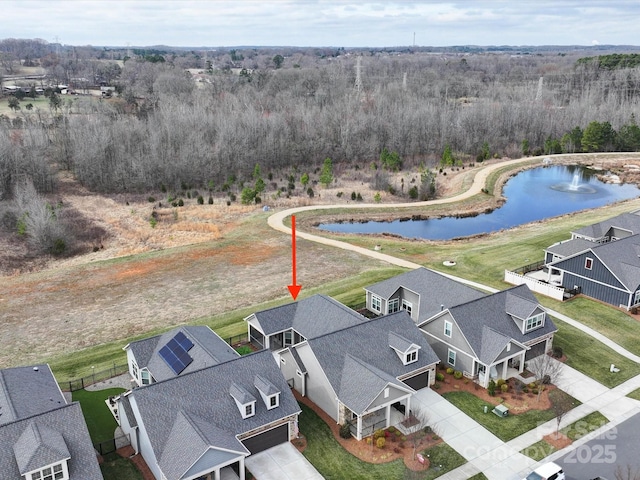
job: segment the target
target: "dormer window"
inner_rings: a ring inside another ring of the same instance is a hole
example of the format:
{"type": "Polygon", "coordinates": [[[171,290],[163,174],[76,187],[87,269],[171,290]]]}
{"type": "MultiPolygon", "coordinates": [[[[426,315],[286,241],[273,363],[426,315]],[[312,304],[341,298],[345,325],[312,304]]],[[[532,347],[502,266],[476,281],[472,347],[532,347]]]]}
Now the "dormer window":
{"type": "Polygon", "coordinates": [[[404,363],[406,365],[417,361],[418,352],[416,348],[415,350],[411,351],[408,353],[406,355],[404,363]]]}
{"type": "Polygon", "coordinates": [[[280,390],[272,383],[261,375],[256,375],[254,379],[254,385],[259,392],[267,409],[269,410],[279,407],[279,402],[280,390]]]}
{"type": "Polygon", "coordinates": [[[66,467],[66,462],[62,463],[58,463],[35,472],[30,473],[30,480],[65,480],[69,478],[68,473],[66,467]]]}
{"type": "Polygon", "coordinates": [[[399,299],[397,298],[393,298],[395,299],[390,299],[388,302],[388,313],[394,313],[399,311],[399,299]]]}
{"type": "Polygon", "coordinates": [[[255,414],[255,405],[256,401],[255,397],[248,392],[248,391],[238,384],[232,383],[229,390],[230,395],[234,398],[239,411],[243,419],[251,417],[255,414]]]}
{"type": "Polygon", "coordinates": [[[535,329],[542,326],[544,323],[544,313],[540,313],[540,314],[530,317],[526,320],[525,327],[525,332],[527,332],[535,329]]]}

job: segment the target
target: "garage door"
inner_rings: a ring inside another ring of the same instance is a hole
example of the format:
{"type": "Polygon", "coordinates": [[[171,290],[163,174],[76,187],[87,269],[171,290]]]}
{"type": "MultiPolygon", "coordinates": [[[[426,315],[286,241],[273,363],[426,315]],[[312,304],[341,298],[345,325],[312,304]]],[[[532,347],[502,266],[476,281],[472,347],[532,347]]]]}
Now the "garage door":
{"type": "Polygon", "coordinates": [[[255,454],[272,447],[288,441],[289,440],[288,433],[288,423],[285,424],[266,431],[255,436],[244,439],[242,442],[249,451],[253,454],[255,454]]]}
{"type": "Polygon", "coordinates": [[[545,353],[546,341],[544,341],[532,346],[525,354],[525,361],[527,361],[537,357],[545,353]]]}
{"type": "Polygon", "coordinates": [[[402,380],[405,384],[411,387],[415,390],[418,390],[427,387],[429,384],[429,371],[427,371],[412,377],[402,380]]]}

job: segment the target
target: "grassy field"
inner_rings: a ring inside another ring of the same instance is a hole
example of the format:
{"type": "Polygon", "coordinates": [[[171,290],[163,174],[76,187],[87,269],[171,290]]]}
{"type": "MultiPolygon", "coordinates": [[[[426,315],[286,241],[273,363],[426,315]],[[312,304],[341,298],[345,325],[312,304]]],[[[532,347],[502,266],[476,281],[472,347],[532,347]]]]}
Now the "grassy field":
{"type": "MultiPolygon", "coordinates": [[[[484,413],[483,408],[487,403],[470,393],[461,391],[459,392],[449,392],[441,395],[446,399],[503,441],[507,442],[535,428],[540,424],[555,418],[555,415],[552,409],[546,410],[532,410],[516,415],[512,415],[502,418],[490,413],[484,413]]],[[[550,396],[552,401],[559,396],[566,396],[570,398],[567,394],[558,389],[551,391],[550,396]]],[[[580,403],[577,400],[571,399],[576,406],[580,403]]]]}
{"type": "Polygon", "coordinates": [[[109,396],[118,395],[126,390],[117,388],[95,391],[80,390],[73,392],[73,401],[80,402],[82,409],[93,444],[114,438],[114,432],[117,426],[117,423],[105,403],[109,396]]]}
{"type": "Polygon", "coordinates": [[[635,376],[640,374],[640,365],[622,356],[592,337],[586,335],[578,329],[558,320],[555,320],[558,331],[554,338],[554,346],[560,346],[567,357],[566,364],[608,387],[612,388],[635,376]],[[609,369],[611,362],[621,369],[619,373],[611,373],[609,369]]]}

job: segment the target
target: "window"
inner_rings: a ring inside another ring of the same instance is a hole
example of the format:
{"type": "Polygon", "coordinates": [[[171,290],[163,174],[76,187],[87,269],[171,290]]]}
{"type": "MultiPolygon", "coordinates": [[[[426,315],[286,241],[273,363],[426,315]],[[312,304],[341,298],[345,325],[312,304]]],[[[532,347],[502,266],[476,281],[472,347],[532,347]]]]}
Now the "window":
{"type": "Polygon", "coordinates": [[[371,309],[377,312],[381,312],[381,299],[380,297],[376,295],[372,295],[371,298],[371,309]]]}
{"type": "Polygon", "coordinates": [[[411,317],[412,311],[412,303],[405,300],[402,300],[402,308],[406,310],[411,317]]]}
{"type": "Polygon", "coordinates": [[[592,269],[593,261],[593,259],[591,258],[586,258],[585,261],[585,269],[590,270],[592,269]]]}
{"type": "Polygon", "coordinates": [[[284,332],[284,346],[288,346],[292,345],[293,336],[293,332],[289,330],[284,332]]]}
{"type": "Polygon", "coordinates": [[[413,362],[417,361],[417,351],[415,350],[406,354],[405,364],[413,363],[413,362]]]}
{"type": "Polygon", "coordinates": [[[135,361],[132,360],[131,363],[131,373],[133,377],[136,381],[139,381],[139,374],[138,367],[135,361]]]}
{"type": "Polygon", "coordinates": [[[254,406],[254,404],[252,403],[245,405],[245,418],[248,417],[253,416],[254,412],[253,410],[254,406]]]}
{"type": "Polygon", "coordinates": [[[141,376],[141,381],[142,385],[147,385],[151,383],[150,379],[150,375],[148,371],[149,370],[141,370],[140,374],[141,376]]]}
{"type": "Polygon", "coordinates": [[[640,303],[640,290],[637,290],[634,294],[633,305],[638,305],[636,304],[640,303]]]}
{"type": "Polygon", "coordinates": [[[529,318],[526,320],[525,331],[529,331],[533,329],[537,328],[543,325],[544,321],[544,312],[529,318]]]}
{"type": "Polygon", "coordinates": [[[456,353],[454,350],[448,349],[448,356],[447,361],[449,365],[454,366],[455,366],[456,360],[456,353]]]}
{"type": "Polygon", "coordinates": [[[50,467],[45,468],[40,471],[32,473],[30,478],[33,480],[64,480],[68,478],[68,477],[62,464],[57,464],[50,467]]]}
{"type": "Polygon", "coordinates": [[[277,395],[272,395],[269,399],[269,404],[270,408],[274,408],[278,406],[278,399],[277,395]]]}
{"type": "Polygon", "coordinates": [[[388,303],[388,313],[394,313],[399,311],[399,299],[397,298],[393,298],[395,299],[390,299],[388,303]]]}
{"type": "Polygon", "coordinates": [[[444,335],[450,338],[452,335],[452,323],[448,321],[445,321],[444,324],[444,335]]]}

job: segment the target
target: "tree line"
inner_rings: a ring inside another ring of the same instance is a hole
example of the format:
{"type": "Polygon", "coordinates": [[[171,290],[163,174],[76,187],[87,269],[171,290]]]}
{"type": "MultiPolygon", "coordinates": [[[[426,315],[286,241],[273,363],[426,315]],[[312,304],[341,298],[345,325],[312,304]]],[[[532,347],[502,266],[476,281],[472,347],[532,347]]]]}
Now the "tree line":
{"type": "Polygon", "coordinates": [[[335,164],[368,164],[381,156],[406,168],[436,167],[447,147],[453,157],[474,160],[495,157],[605,149],[638,150],[636,118],[639,112],[640,69],[636,67],[602,71],[588,62],[577,62],[577,54],[514,55],[496,54],[373,54],[322,56],[295,53],[279,59],[232,53],[244,67],[240,75],[218,67],[214,57],[211,69],[203,69],[196,78],[171,61],[155,62],[139,57],[127,59],[116,79],[120,96],[111,100],[67,99],[56,110],[20,111],[19,126],[5,118],[0,127],[0,189],[8,191],[18,178],[28,176],[40,192],[54,188],[52,167],[69,169],[86,187],[99,192],[120,192],[180,189],[183,185],[219,189],[235,182],[239,191],[252,182],[256,164],[264,173],[318,169],[328,157],[335,164]],[[595,129],[597,143],[585,142],[583,136],[595,129]]]}

